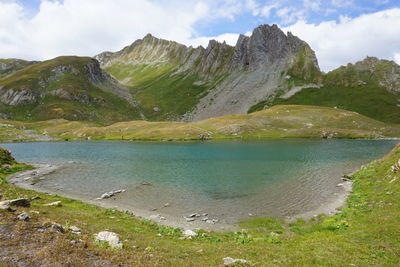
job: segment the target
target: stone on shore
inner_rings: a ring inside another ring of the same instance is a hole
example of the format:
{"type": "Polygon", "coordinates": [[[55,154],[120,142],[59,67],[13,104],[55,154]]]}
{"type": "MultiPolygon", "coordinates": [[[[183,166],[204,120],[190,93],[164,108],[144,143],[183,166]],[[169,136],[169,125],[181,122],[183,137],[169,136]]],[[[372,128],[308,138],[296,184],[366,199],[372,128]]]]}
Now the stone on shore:
{"type": "Polygon", "coordinates": [[[185,230],[183,233],[183,234],[185,238],[189,238],[196,237],[198,234],[195,232],[191,230],[185,230]]]}
{"type": "Polygon", "coordinates": [[[29,221],[30,219],[30,215],[28,213],[24,212],[22,213],[17,216],[18,220],[23,221],[29,221]]]}
{"type": "Polygon", "coordinates": [[[236,259],[229,257],[225,257],[224,259],[223,257],[224,266],[232,266],[238,263],[244,264],[248,264],[250,263],[246,260],[242,259],[236,259]]]}
{"type": "Polygon", "coordinates": [[[61,201],[56,201],[51,203],[45,204],[43,205],[45,206],[53,206],[58,207],[62,206],[61,201]]]}
{"type": "Polygon", "coordinates": [[[121,243],[119,238],[117,234],[113,232],[103,231],[101,232],[100,232],[96,235],[95,242],[99,242],[103,241],[108,242],[109,245],[113,248],[122,248],[123,246],[123,244],[121,243]]]}
{"type": "Polygon", "coordinates": [[[71,232],[77,235],[81,235],[81,231],[78,227],[74,226],[70,226],[69,229],[71,232]]]}
{"type": "Polygon", "coordinates": [[[10,207],[9,202],[8,200],[4,201],[1,201],[0,204],[0,210],[15,211],[14,209],[10,207]]]}

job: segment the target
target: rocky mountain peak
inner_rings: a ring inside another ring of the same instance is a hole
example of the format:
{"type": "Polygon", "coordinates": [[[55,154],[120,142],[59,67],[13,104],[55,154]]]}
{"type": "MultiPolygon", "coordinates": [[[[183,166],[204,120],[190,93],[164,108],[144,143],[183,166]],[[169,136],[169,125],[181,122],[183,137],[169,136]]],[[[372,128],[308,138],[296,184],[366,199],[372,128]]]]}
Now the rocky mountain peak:
{"type": "Polygon", "coordinates": [[[275,24],[272,26],[265,24],[254,29],[250,37],[240,35],[235,48],[234,63],[236,66],[252,69],[258,68],[263,65],[267,65],[274,64],[298,53],[300,50],[306,43],[301,40],[297,37],[290,33],[286,34],[275,24]]]}

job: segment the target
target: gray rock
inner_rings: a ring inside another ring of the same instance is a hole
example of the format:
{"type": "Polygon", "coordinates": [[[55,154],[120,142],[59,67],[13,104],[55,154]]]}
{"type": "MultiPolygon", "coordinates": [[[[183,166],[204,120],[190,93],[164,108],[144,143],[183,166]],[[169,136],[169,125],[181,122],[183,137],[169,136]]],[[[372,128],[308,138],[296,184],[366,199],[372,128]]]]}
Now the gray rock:
{"type": "Polygon", "coordinates": [[[0,204],[0,210],[4,210],[11,211],[11,212],[16,211],[12,208],[11,207],[8,200],[4,201],[1,201],[0,204]]]}
{"type": "Polygon", "coordinates": [[[121,243],[119,238],[117,234],[113,232],[106,231],[102,231],[97,234],[95,238],[95,242],[99,242],[104,241],[108,243],[112,248],[119,248],[119,249],[123,247],[123,244],[121,243]]]}
{"type": "Polygon", "coordinates": [[[45,206],[51,206],[58,207],[62,206],[61,201],[57,201],[50,203],[42,205],[45,206]]]}
{"type": "Polygon", "coordinates": [[[18,220],[25,221],[29,221],[30,219],[30,215],[28,213],[24,212],[22,213],[17,216],[18,220]]]}
{"type": "Polygon", "coordinates": [[[23,198],[19,198],[19,199],[10,200],[9,203],[10,206],[19,207],[30,207],[30,203],[28,199],[23,198]]]}
{"type": "Polygon", "coordinates": [[[186,238],[190,238],[198,236],[199,235],[195,232],[191,230],[186,230],[183,232],[183,236],[186,238]]]}
{"type": "Polygon", "coordinates": [[[249,264],[249,261],[242,259],[236,259],[229,257],[225,257],[224,259],[223,257],[224,266],[232,266],[238,263],[245,264],[249,264]]]}
{"type": "Polygon", "coordinates": [[[74,226],[70,226],[69,229],[72,233],[79,235],[81,235],[81,231],[78,227],[74,226]]]}

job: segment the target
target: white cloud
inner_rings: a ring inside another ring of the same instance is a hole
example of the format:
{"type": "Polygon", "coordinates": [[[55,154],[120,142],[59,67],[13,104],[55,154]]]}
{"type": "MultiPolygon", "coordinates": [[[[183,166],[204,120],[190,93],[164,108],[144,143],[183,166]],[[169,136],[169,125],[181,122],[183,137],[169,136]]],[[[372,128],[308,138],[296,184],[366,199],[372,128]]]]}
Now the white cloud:
{"type": "Polygon", "coordinates": [[[353,5],[354,5],[354,0],[332,0],[331,3],[334,6],[340,8],[349,7],[353,5]]]}
{"type": "Polygon", "coordinates": [[[321,8],[321,1],[319,0],[303,0],[303,3],[304,7],[313,11],[319,11],[321,8]]]}
{"type": "Polygon", "coordinates": [[[315,50],[322,70],[328,71],[351,62],[361,60],[367,56],[374,56],[390,60],[394,59],[395,53],[399,51],[400,45],[399,24],[400,26],[400,9],[398,8],[364,15],[354,18],[342,18],[339,22],[333,21],[329,21],[323,22],[317,25],[307,23],[304,21],[300,21],[284,29],[291,32],[309,43],[311,47],[315,50]]]}
{"type": "Polygon", "coordinates": [[[41,60],[63,55],[87,55],[91,56],[106,50],[118,50],[149,33],[162,38],[174,40],[180,42],[186,42],[197,34],[192,26],[199,21],[208,21],[219,18],[234,19],[235,14],[242,11],[240,7],[241,0],[223,0],[219,1],[207,0],[186,1],[182,0],[161,0],[157,1],[147,0],[84,0],[66,0],[62,1],[46,0],[41,1],[39,12],[31,18],[27,17],[23,8],[16,0],[0,0],[0,58],[16,57],[20,58],[41,60]]]}
{"type": "MultiPolygon", "coordinates": [[[[216,40],[219,42],[223,42],[225,41],[228,45],[235,46],[237,42],[239,35],[240,34],[232,33],[228,33],[224,34],[212,37],[201,37],[188,40],[184,41],[183,43],[189,46],[191,46],[195,47],[200,46],[207,47],[208,44],[210,40],[216,40]]],[[[249,34],[251,33],[247,33],[247,35],[249,34]]]]}
{"type": "MultiPolygon", "coordinates": [[[[93,56],[98,53],[109,50],[116,51],[149,33],[159,37],[195,46],[201,45],[207,46],[209,39],[215,39],[235,46],[239,33],[227,33],[212,37],[198,37],[194,26],[198,23],[205,23],[220,18],[234,20],[237,15],[247,11],[258,17],[269,17],[272,8],[281,19],[282,25],[293,24],[285,28],[309,43],[316,52],[322,70],[328,71],[339,66],[362,59],[366,56],[376,56],[380,58],[394,59],[400,64],[400,37],[398,28],[400,24],[400,8],[392,9],[360,16],[355,18],[341,17],[339,21],[326,21],[319,24],[306,23],[305,16],[306,9],[296,9],[290,6],[284,6],[275,1],[235,0],[194,0],[190,1],[180,0],[112,0],[66,0],[62,1],[42,0],[39,12],[34,16],[27,16],[22,6],[15,0],[0,0],[0,58],[15,57],[19,58],[41,60],[63,55],[93,56]]],[[[304,7],[310,4],[309,9],[318,8],[317,1],[302,0],[304,7]]],[[[351,3],[343,0],[334,0],[336,5],[351,3]]]]}

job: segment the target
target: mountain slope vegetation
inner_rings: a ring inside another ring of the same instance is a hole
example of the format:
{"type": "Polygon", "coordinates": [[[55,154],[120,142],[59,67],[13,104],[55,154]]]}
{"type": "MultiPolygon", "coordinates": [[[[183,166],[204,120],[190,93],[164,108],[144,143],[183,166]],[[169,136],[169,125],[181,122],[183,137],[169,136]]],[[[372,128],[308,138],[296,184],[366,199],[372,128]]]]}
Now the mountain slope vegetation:
{"type": "Polygon", "coordinates": [[[190,123],[180,122],[152,122],[140,120],[115,123],[107,126],[103,126],[85,122],[68,121],[62,119],[28,123],[9,121],[3,121],[2,125],[6,126],[7,131],[0,135],[0,140],[14,140],[31,138],[23,134],[23,129],[28,129],[37,134],[41,134],[47,138],[52,137],[57,139],[80,140],[90,139],[99,140],[139,140],[164,141],[238,139],[298,138],[369,138],[400,137],[400,127],[396,125],[391,125],[368,118],[357,113],[333,108],[313,106],[289,105],[291,106],[275,106],[269,109],[245,115],[233,115],[218,117],[190,123]]]}
{"type": "Polygon", "coordinates": [[[341,67],[326,74],[323,80],[323,85],[319,88],[307,88],[300,91],[289,97],[278,97],[270,101],[265,101],[251,108],[250,112],[260,110],[268,106],[286,104],[319,105],[319,106],[336,107],[357,112],[364,115],[384,122],[393,123],[400,123],[400,66],[393,61],[381,60],[371,57],[369,57],[364,60],[356,63],[341,67]]]}
{"type": "Polygon", "coordinates": [[[30,65],[1,78],[0,83],[0,113],[3,118],[25,121],[46,120],[56,118],[63,118],[71,120],[87,120],[106,123],[140,118],[138,111],[129,102],[129,92],[123,96],[124,88],[120,87],[108,74],[101,70],[98,62],[92,58],[78,57],[59,57],[54,59],[30,65]]]}

